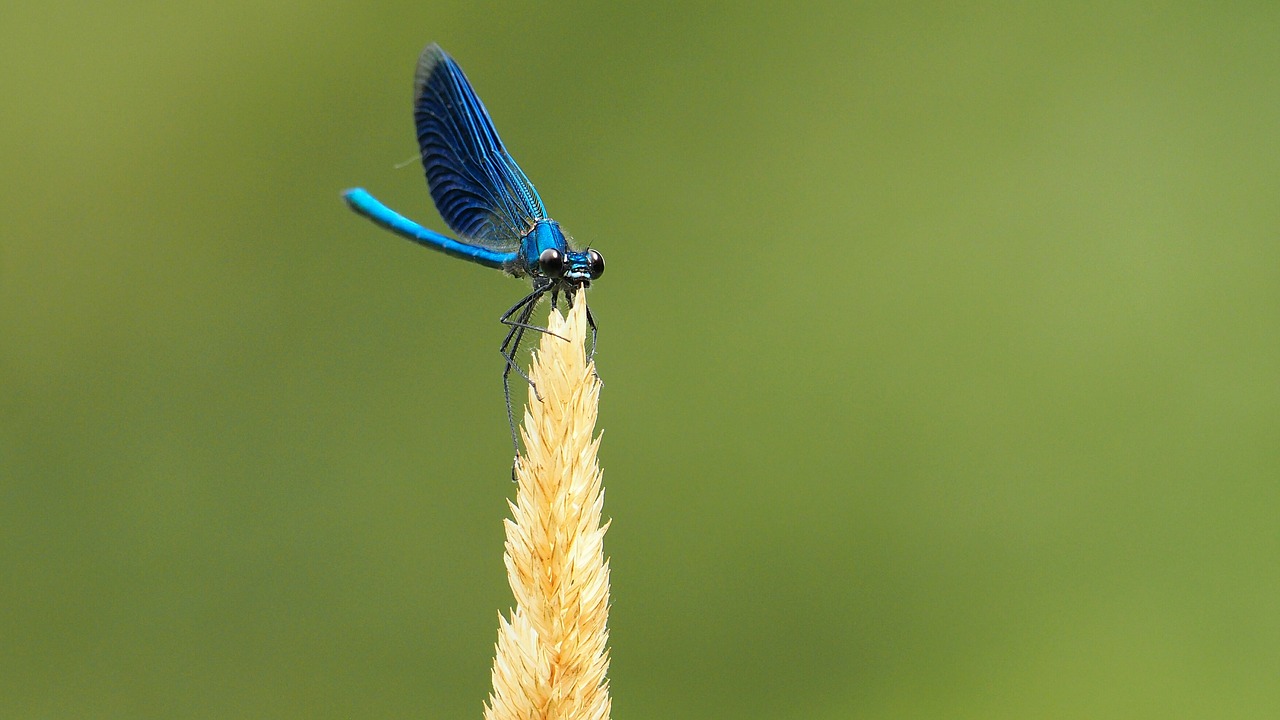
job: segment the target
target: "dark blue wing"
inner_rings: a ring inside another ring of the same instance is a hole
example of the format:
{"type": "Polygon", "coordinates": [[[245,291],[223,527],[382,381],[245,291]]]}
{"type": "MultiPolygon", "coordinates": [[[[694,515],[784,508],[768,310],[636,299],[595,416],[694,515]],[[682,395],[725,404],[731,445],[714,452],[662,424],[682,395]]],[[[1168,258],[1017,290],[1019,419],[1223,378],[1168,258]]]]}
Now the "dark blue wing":
{"type": "Polygon", "coordinates": [[[437,208],[446,223],[461,236],[492,248],[513,249],[536,220],[545,218],[546,211],[535,189],[503,145],[486,110],[457,64],[439,46],[432,44],[423,51],[418,62],[415,86],[415,118],[422,160],[431,194],[437,208]]]}

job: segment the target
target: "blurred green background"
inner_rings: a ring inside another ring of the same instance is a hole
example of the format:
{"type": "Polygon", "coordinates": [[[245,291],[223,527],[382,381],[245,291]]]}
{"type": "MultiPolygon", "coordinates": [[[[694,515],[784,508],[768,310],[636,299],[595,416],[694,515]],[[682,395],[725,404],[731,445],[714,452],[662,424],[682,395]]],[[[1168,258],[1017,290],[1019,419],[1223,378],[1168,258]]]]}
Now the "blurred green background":
{"type": "Polygon", "coordinates": [[[350,214],[337,193],[360,184],[403,212],[441,230],[417,165],[410,107],[412,68],[422,45],[437,40],[461,62],[556,219],[607,256],[609,271],[590,296],[600,324],[603,450],[614,584],[612,678],[616,718],[1255,718],[1280,716],[1280,12],[1276,3],[863,4],[224,2],[15,2],[0,8],[0,234],[0,718],[479,718],[500,611],[511,606],[500,557],[511,461],[499,379],[499,313],[523,294],[522,283],[415,247],[350,214]]]}

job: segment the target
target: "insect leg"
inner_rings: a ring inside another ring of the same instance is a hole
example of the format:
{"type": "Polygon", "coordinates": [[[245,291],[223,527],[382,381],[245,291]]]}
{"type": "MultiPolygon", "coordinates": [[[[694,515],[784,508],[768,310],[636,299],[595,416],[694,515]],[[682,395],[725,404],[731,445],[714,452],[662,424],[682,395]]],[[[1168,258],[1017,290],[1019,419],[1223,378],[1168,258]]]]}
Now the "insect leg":
{"type": "Polygon", "coordinates": [[[540,298],[545,292],[545,288],[536,288],[533,292],[517,303],[499,319],[510,328],[500,347],[500,353],[506,361],[503,373],[504,396],[514,448],[518,455],[519,449],[510,390],[510,374],[513,367],[534,391],[536,397],[541,401],[536,386],[516,362],[516,356],[525,332],[530,329],[537,330],[541,329],[527,323],[540,298]],[[516,320],[510,317],[518,312],[516,320]]]}

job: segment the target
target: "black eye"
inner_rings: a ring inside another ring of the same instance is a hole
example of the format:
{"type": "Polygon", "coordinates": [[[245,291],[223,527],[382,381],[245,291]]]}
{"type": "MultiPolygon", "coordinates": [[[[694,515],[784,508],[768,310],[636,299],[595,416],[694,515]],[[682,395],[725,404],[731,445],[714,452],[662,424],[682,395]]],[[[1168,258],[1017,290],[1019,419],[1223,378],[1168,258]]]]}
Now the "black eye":
{"type": "Polygon", "coordinates": [[[594,250],[588,250],[588,268],[591,279],[597,279],[603,274],[605,267],[605,263],[601,254],[594,250]]]}
{"type": "Polygon", "coordinates": [[[564,276],[564,258],[562,254],[554,248],[548,248],[540,254],[538,261],[542,273],[548,277],[557,278],[564,276]]]}

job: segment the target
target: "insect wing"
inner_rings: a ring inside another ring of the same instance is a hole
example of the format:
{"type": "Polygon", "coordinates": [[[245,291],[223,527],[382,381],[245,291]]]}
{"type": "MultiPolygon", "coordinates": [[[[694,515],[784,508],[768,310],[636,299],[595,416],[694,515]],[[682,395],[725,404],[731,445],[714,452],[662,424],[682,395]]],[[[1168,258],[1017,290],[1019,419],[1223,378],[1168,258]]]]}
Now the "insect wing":
{"type": "Polygon", "coordinates": [[[538,220],[545,218],[546,211],[535,189],[503,145],[486,110],[459,67],[439,46],[432,44],[423,51],[417,67],[415,87],[415,119],[422,160],[431,195],[443,219],[459,235],[488,247],[509,250],[518,246],[520,237],[538,220]]]}

